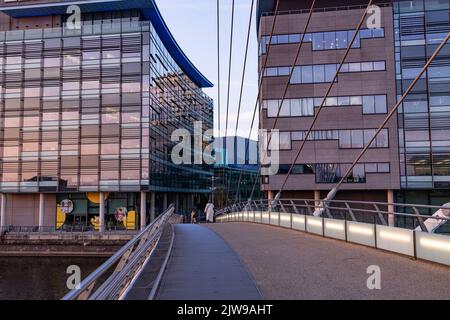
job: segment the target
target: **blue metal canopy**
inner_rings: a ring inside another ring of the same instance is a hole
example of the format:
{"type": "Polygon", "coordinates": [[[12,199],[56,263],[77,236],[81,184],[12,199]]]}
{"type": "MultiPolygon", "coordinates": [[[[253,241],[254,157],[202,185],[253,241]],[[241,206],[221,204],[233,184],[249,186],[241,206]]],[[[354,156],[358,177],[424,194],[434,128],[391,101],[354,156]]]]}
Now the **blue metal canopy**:
{"type": "Polygon", "coordinates": [[[58,15],[65,14],[69,5],[78,5],[82,12],[98,12],[133,9],[140,9],[143,15],[146,19],[150,20],[159,37],[175,61],[191,80],[198,86],[202,88],[209,87],[213,87],[213,85],[192,63],[179,46],[167,26],[154,0],[92,0],[70,1],[69,0],[49,3],[28,4],[0,7],[0,11],[14,18],[42,16],[58,15]]]}

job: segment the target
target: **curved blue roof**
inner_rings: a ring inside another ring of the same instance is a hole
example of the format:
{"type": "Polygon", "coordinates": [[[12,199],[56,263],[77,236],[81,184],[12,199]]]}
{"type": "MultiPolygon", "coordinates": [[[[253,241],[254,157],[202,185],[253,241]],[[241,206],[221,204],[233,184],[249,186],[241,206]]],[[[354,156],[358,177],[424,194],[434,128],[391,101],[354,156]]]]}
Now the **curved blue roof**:
{"type": "Polygon", "coordinates": [[[192,63],[179,46],[166,24],[154,0],[93,0],[67,1],[33,4],[22,4],[11,6],[6,6],[0,7],[0,11],[12,17],[18,18],[23,17],[43,16],[65,14],[69,5],[78,5],[82,12],[99,12],[132,9],[140,9],[144,17],[151,21],[152,24],[162,42],[175,61],[190,79],[198,86],[202,88],[209,87],[213,87],[213,85],[192,63]]]}

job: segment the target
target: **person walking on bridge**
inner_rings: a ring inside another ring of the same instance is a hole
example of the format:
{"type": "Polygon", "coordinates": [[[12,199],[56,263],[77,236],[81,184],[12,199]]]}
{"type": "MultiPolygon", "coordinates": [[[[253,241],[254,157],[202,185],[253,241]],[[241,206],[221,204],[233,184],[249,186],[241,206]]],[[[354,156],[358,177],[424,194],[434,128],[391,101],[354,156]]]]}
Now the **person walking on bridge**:
{"type": "Polygon", "coordinates": [[[196,224],[197,222],[197,208],[193,208],[192,212],[191,213],[191,224],[196,224]]]}
{"type": "Polygon", "coordinates": [[[206,223],[213,223],[214,221],[214,206],[210,199],[206,206],[204,211],[206,216],[206,223]]]}

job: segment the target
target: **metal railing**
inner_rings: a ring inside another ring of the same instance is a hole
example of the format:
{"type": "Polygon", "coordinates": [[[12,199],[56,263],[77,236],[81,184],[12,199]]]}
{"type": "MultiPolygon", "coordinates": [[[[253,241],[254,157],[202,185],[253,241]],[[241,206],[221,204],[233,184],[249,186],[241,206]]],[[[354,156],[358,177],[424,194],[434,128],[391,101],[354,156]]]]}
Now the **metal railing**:
{"type": "Polygon", "coordinates": [[[169,208],[154,221],[124,246],[115,254],[80,283],[78,287],[70,292],[61,299],[63,300],[119,300],[142,269],[156,247],[166,224],[174,213],[174,206],[172,203],[169,208]],[[99,284],[101,277],[105,277],[114,266],[115,268],[109,276],[103,283],[99,284]]]}
{"type": "MultiPolygon", "coordinates": [[[[99,234],[99,230],[95,230],[94,226],[90,225],[64,225],[63,227],[57,228],[54,226],[10,226],[0,228],[0,234],[87,234],[85,233],[99,234]]],[[[104,234],[133,234],[137,233],[137,229],[135,230],[126,229],[124,226],[110,226],[105,228],[104,234]]]]}
{"type": "MultiPolygon", "coordinates": [[[[322,216],[326,218],[358,222],[370,223],[388,226],[388,225],[406,229],[414,229],[419,228],[423,231],[428,232],[433,232],[437,230],[428,230],[425,220],[436,221],[441,226],[449,226],[450,216],[450,206],[439,206],[378,202],[334,200],[329,201],[323,200],[299,199],[288,199],[272,200],[262,199],[248,202],[250,201],[235,204],[217,212],[217,215],[247,211],[259,211],[280,212],[296,214],[308,216],[322,216]],[[445,214],[440,216],[431,216],[435,213],[441,209],[445,214]]],[[[447,231],[441,232],[450,234],[450,227],[447,231]]]]}

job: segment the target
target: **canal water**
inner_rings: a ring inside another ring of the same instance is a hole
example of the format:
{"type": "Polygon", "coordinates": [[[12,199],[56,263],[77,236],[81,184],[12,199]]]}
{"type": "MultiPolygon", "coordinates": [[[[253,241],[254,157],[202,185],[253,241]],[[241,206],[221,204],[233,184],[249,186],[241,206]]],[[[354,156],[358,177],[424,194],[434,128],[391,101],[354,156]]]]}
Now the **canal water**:
{"type": "Polygon", "coordinates": [[[76,265],[80,267],[82,280],[86,277],[106,260],[106,258],[76,257],[0,257],[0,300],[53,300],[60,299],[69,291],[66,284],[67,280],[70,275],[66,273],[68,267],[72,265],[76,265]]]}

